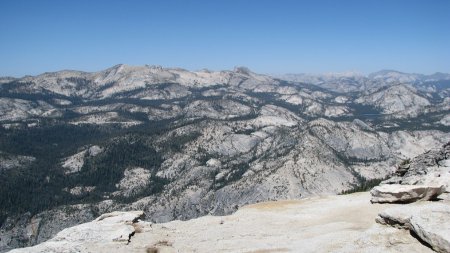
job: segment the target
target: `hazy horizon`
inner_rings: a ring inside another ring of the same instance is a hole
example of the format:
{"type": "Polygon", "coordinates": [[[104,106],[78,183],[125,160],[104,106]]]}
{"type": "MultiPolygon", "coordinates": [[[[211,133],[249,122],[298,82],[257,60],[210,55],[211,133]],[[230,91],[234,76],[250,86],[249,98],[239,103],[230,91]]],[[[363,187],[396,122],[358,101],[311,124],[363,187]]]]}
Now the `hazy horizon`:
{"type": "MultiPolygon", "coordinates": [[[[163,66],[156,64],[153,66],[160,66],[164,68],[170,69],[177,68],[185,69],[189,71],[199,71],[203,70],[216,71],[231,71],[237,67],[246,67],[251,71],[256,73],[261,74],[277,77],[277,76],[302,74],[309,75],[336,75],[353,74],[358,75],[367,76],[374,73],[382,71],[391,71],[403,73],[408,74],[413,74],[430,75],[439,73],[450,74],[450,72],[440,72],[438,71],[430,73],[405,72],[394,69],[382,69],[372,72],[366,73],[356,70],[352,70],[337,72],[330,71],[318,72],[297,72],[275,73],[259,72],[245,66],[241,66],[237,65],[231,68],[227,69],[210,69],[206,67],[197,69],[191,69],[183,68],[176,66],[163,66]]],[[[11,77],[14,78],[23,78],[29,76],[36,76],[47,73],[53,73],[63,71],[78,71],[82,72],[91,73],[102,71],[113,67],[122,64],[132,66],[137,66],[152,65],[150,64],[135,65],[133,64],[120,63],[101,69],[94,70],[72,69],[63,69],[46,71],[34,74],[27,74],[19,76],[5,75],[0,75],[0,77],[5,78],[11,77]]]]}
{"type": "Polygon", "coordinates": [[[311,1],[271,1],[267,0],[231,1],[183,1],[179,0],[159,1],[64,1],[44,1],[6,0],[0,2],[3,13],[0,17],[0,31],[4,36],[0,44],[0,76],[20,77],[67,69],[91,72],[102,70],[120,63],[131,65],[158,65],[196,70],[205,68],[213,70],[231,70],[236,66],[245,66],[255,72],[276,75],[290,73],[337,73],[351,71],[367,74],[385,69],[390,69],[407,73],[432,74],[436,72],[450,73],[450,19],[450,1],[439,0],[430,2],[414,0],[382,1],[331,0],[311,1]]]}

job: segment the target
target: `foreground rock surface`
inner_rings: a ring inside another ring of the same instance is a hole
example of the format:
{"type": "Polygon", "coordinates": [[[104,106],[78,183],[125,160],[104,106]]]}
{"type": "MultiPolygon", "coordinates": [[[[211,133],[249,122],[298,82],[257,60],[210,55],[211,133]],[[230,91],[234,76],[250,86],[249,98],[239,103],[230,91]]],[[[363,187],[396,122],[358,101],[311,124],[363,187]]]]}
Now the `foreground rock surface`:
{"type": "Polygon", "coordinates": [[[405,206],[390,208],[380,213],[377,222],[403,228],[409,229],[425,242],[429,244],[436,252],[450,252],[450,202],[444,201],[446,202],[424,202],[416,203],[405,206]]]}
{"type": "Polygon", "coordinates": [[[208,216],[188,221],[175,221],[159,224],[140,221],[133,223],[140,216],[140,212],[115,213],[103,216],[91,222],[63,230],[55,238],[34,247],[14,250],[10,253],[30,252],[148,252],[152,249],[162,252],[432,252],[432,250],[422,245],[406,231],[374,223],[374,219],[378,213],[396,205],[370,204],[368,192],[348,195],[319,197],[301,200],[268,202],[251,205],[242,208],[231,216],[208,216]],[[131,238],[131,243],[127,243],[129,234],[136,233],[131,238]]]}
{"type": "Polygon", "coordinates": [[[440,185],[436,186],[424,185],[408,185],[390,184],[378,186],[373,188],[370,192],[372,196],[371,201],[373,203],[408,203],[413,202],[419,200],[429,200],[434,199],[438,196],[444,192],[444,186],[440,185]]]}

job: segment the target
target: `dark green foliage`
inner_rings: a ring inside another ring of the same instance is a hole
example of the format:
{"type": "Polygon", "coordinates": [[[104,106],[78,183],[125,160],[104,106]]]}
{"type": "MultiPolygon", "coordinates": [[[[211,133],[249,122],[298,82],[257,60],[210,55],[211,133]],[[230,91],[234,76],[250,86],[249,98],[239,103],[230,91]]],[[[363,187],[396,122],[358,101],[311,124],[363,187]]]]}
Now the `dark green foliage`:
{"type": "Polygon", "coordinates": [[[237,129],[233,132],[236,134],[240,134],[249,135],[255,131],[254,129],[237,129]]]}
{"type": "Polygon", "coordinates": [[[7,214],[2,212],[0,214],[0,226],[1,228],[4,222],[5,222],[7,218],[7,214]]]}
{"type": "Polygon", "coordinates": [[[40,157],[42,156],[47,157],[49,156],[56,157],[66,154],[74,148],[93,142],[106,136],[108,132],[100,126],[91,125],[77,126],[66,124],[46,127],[42,127],[31,129],[14,129],[10,130],[0,129],[0,150],[14,154],[28,155],[40,157]]]}
{"type": "Polygon", "coordinates": [[[196,159],[201,163],[199,164],[206,164],[207,161],[213,158],[217,158],[218,155],[211,154],[206,150],[202,147],[201,146],[197,148],[197,155],[196,159]]]}
{"type": "Polygon", "coordinates": [[[383,116],[382,112],[378,109],[370,105],[365,105],[357,103],[353,103],[349,106],[353,109],[353,113],[355,117],[363,120],[371,119],[375,119],[379,118],[383,116]]]}
{"type": "Polygon", "coordinates": [[[33,213],[58,204],[61,201],[60,196],[54,194],[61,190],[58,184],[50,183],[51,178],[46,176],[53,170],[51,163],[47,164],[44,160],[38,160],[29,167],[4,171],[0,174],[0,179],[2,183],[0,185],[0,204],[1,212],[19,212],[17,213],[29,212],[33,213]]]}
{"type": "MultiPolygon", "coordinates": [[[[37,158],[29,166],[0,171],[0,216],[27,212],[36,213],[62,204],[85,203],[103,199],[106,193],[115,190],[114,186],[123,175],[123,171],[129,166],[139,166],[151,170],[154,175],[162,160],[161,156],[152,146],[152,134],[164,132],[170,126],[165,122],[156,122],[138,128],[128,129],[87,125],[78,126],[68,125],[51,125],[44,127],[6,130],[0,127],[0,150],[13,155],[28,155],[37,158]],[[88,157],[86,163],[81,172],[71,175],[65,175],[60,165],[61,159],[78,152],[80,147],[85,147],[96,143],[106,148],[105,152],[95,157],[88,157]],[[97,190],[80,198],[73,196],[61,189],[81,185],[90,186],[97,185],[97,190]],[[134,136],[127,132],[134,132],[134,136]],[[124,136],[119,138],[114,136],[124,136]]],[[[146,189],[144,193],[149,194],[161,191],[167,181],[153,176],[150,189],[146,189]]]]}
{"type": "MultiPolygon", "coordinates": [[[[76,84],[75,89],[78,91],[83,89],[87,89],[93,86],[92,81],[89,80],[84,78],[76,77],[69,77],[64,79],[66,80],[64,81],[76,84]]],[[[58,83],[61,83],[62,80],[58,80],[58,83]]]]}
{"type": "Polygon", "coordinates": [[[32,83],[25,83],[17,81],[14,81],[9,83],[3,84],[0,87],[0,97],[11,98],[22,99],[37,102],[35,101],[41,100],[46,102],[52,104],[54,99],[63,99],[68,100],[74,103],[81,102],[81,98],[73,97],[69,97],[61,94],[57,94],[47,90],[40,90],[35,93],[20,93],[19,89],[26,88],[34,84],[32,83]]]}
{"type": "Polygon", "coordinates": [[[244,162],[232,166],[232,170],[228,175],[224,177],[219,180],[214,180],[214,187],[216,190],[223,187],[231,182],[239,180],[242,176],[250,167],[249,163],[248,162],[244,162]]]}
{"type": "Polygon", "coordinates": [[[248,92],[246,93],[250,96],[255,97],[263,101],[260,105],[268,104],[272,104],[286,109],[291,111],[292,112],[297,114],[301,114],[302,118],[306,118],[310,116],[304,115],[300,113],[304,110],[303,106],[291,104],[279,99],[279,95],[278,93],[266,92],[248,92]]]}
{"type": "MultiPolygon", "coordinates": [[[[368,164],[374,162],[383,161],[384,159],[383,157],[377,158],[359,157],[355,157],[347,155],[345,152],[341,152],[334,150],[336,149],[331,149],[332,152],[338,157],[341,162],[347,166],[358,164],[368,164]]],[[[361,176],[356,172],[353,170],[351,170],[351,173],[359,180],[361,176]]],[[[310,133],[314,134],[311,132],[310,132],[310,133]]]]}
{"type": "Polygon", "coordinates": [[[115,185],[123,176],[124,170],[129,167],[142,167],[146,169],[153,170],[159,167],[162,162],[161,156],[151,147],[142,140],[130,140],[124,139],[110,145],[106,151],[99,155],[88,159],[85,163],[80,172],[73,181],[73,185],[97,186],[97,191],[106,192],[110,192],[115,190],[115,185]]]}
{"type": "Polygon", "coordinates": [[[120,115],[125,118],[129,119],[136,120],[143,122],[149,122],[149,119],[147,114],[142,112],[136,112],[120,111],[120,115]]]}
{"type": "Polygon", "coordinates": [[[231,182],[234,181],[239,180],[242,176],[250,167],[248,163],[240,163],[240,164],[235,165],[232,172],[228,175],[227,182],[231,182]]]}
{"type": "Polygon", "coordinates": [[[360,177],[358,181],[360,182],[356,185],[353,185],[353,188],[343,191],[339,194],[342,194],[340,195],[347,194],[358,192],[363,192],[371,190],[374,187],[379,185],[382,181],[386,180],[386,178],[378,179],[373,179],[367,180],[366,178],[362,177],[360,177]]]}
{"type": "Polygon", "coordinates": [[[200,136],[201,136],[201,133],[196,132],[192,132],[187,134],[176,136],[171,137],[170,140],[162,144],[162,148],[166,151],[179,152],[181,151],[184,145],[196,139],[200,136]]]}
{"type": "Polygon", "coordinates": [[[71,120],[76,118],[82,116],[82,115],[71,110],[65,109],[61,112],[63,113],[62,117],[66,120],[71,120]]]}
{"type": "Polygon", "coordinates": [[[356,179],[357,183],[352,185],[352,188],[348,190],[343,191],[339,194],[348,194],[358,192],[362,192],[371,190],[373,187],[377,186],[383,181],[389,178],[389,176],[382,178],[368,179],[363,176],[354,170],[355,169],[350,168],[350,172],[356,179]]]}

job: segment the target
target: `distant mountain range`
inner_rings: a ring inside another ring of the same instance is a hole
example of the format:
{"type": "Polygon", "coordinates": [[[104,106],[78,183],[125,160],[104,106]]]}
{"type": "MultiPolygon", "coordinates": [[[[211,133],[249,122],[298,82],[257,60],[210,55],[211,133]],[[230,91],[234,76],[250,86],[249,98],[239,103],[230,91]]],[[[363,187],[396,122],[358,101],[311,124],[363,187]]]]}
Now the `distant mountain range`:
{"type": "Polygon", "coordinates": [[[364,189],[378,182],[395,170],[398,162],[450,141],[450,75],[439,73],[431,75],[407,74],[394,71],[382,71],[366,76],[352,73],[315,75],[298,74],[273,77],[255,73],[243,67],[228,71],[189,71],[176,68],[118,65],[99,72],[62,71],[20,78],[0,78],[0,247],[0,251],[42,242],[64,228],[90,220],[102,213],[118,210],[144,210],[148,220],[158,222],[197,217],[208,214],[227,214],[246,204],[270,200],[301,198],[319,194],[333,194],[364,189]]]}
{"type": "Polygon", "coordinates": [[[339,92],[344,92],[363,91],[367,89],[379,88],[382,86],[396,84],[412,84],[423,90],[428,90],[437,91],[437,90],[450,87],[450,74],[442,73],[437,73],[429,75],[405,73],[393,70],[383,70],[366,75],[355,72],[334,73],[322,74],[289,74],[277,76],[282,79],[297,82],[311,83],[322,86],[328,89],[339,92]]]}

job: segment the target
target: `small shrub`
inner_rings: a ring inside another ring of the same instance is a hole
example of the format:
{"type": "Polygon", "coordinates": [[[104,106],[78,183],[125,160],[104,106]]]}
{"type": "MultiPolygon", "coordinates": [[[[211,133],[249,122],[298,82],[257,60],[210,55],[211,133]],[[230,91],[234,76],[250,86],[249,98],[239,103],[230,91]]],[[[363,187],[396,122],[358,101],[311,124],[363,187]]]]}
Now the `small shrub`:
{"type": "Polygon", "coordinates": [[[361,182],[357,185],[353,185],[353,189],[352,187],[351,189],[342,191],[339,195],[351,194],[352,193],[369,191],[376,186],[378,186],[380,183],[381,182],[387,179],[387,176],[386,178],[376,179],[372,179],[368,180],[363,177],[362,178],[361,182]]]}

